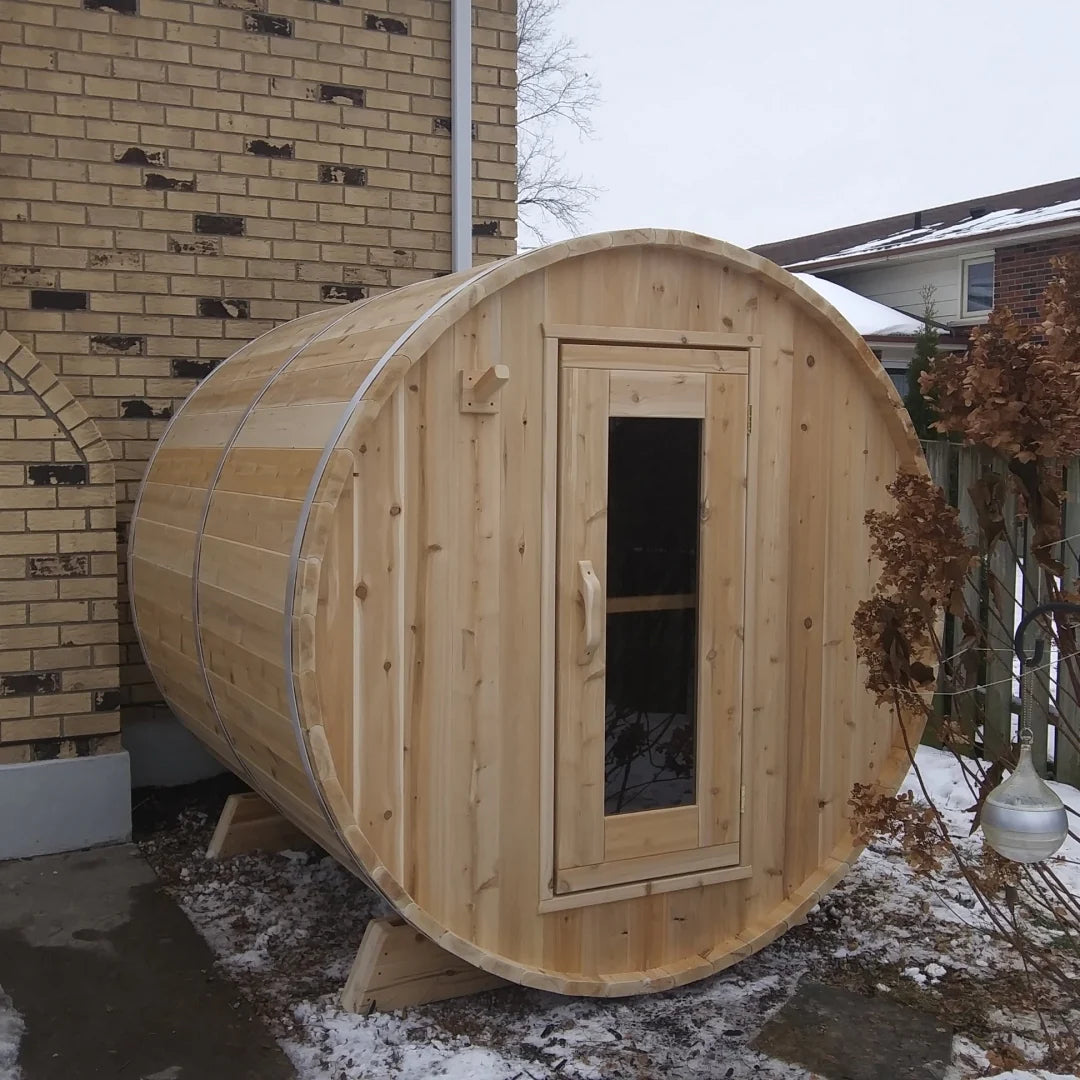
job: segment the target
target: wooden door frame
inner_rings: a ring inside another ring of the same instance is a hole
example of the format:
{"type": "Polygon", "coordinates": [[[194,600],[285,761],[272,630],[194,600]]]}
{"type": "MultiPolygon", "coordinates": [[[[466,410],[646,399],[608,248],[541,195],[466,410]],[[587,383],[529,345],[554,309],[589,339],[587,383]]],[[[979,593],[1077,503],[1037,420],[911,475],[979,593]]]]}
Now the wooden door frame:
{"type": "MultiPolygon", "coordinates": [[[[545,913],[751,877],[753,868],[746,860],[751,850],[751,814],[741,813],[739,847],[742,861],[737,865],[560,894],[555,893],[556,672],[556,584],[560,347],[565,344],[660,347],[674,350],[737,350],[748,354],[748,395],[749,419],[759,412],[761,340],[760,335],[542,323],[543,388],[540,646],[540,734],[539,881],[538,911],[545,913]]],[[[751,806],[752,777],[747,767],[753,719],[750,692],[754,684],[753,655],[748,628],[754,625],[756,596],[756,560],[749,540],[755,526],[757,498],[754,467],[758,457],[759,426],[748,421],[747,482],[744,529],[744,618],[741,763],[743,805],[751,806]]]]}

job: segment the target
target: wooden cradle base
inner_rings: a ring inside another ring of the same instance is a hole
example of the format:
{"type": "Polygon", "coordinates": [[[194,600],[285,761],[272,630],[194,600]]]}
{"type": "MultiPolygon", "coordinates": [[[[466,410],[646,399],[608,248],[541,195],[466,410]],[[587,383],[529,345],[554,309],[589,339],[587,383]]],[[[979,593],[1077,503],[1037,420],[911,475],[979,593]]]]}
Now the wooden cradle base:
{"type": "MultiPolygon", "coordinates": [[[[510,984],[453,956],[399,918],[380,918],[369,921],[341,996],[342,1007],[347,1011],[365,1015],[373,1011],[392,1011],[495,989],[510,984]]],[[[208,859],[221,859],[258,850],[268,852],[310,847],[312,841],[255,792],[229,795],[205,854],[208,859]]]]}

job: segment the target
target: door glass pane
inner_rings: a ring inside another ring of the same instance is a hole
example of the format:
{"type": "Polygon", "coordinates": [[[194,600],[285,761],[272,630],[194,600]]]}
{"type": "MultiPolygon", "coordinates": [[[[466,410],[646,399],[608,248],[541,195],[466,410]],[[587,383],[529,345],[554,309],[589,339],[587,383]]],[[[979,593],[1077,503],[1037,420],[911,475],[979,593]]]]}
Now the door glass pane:
{"type": "Polygon", "coordinates": [[[609,420],[605,760],[605,813],[614,814],[690,804],[695,800],[698,551],[702,423],[697,419],[618,417],[609,420]]]}

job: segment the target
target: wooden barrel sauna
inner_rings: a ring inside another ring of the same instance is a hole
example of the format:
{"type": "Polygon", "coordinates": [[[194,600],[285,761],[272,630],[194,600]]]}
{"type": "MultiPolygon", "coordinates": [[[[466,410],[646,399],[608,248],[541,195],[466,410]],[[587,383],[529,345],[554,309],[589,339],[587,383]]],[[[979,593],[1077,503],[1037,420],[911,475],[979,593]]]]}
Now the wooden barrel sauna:
{"type": "Polygon", "coordinates": [[[884,487],[900,469],[924,470],[918,444],[893,386],[858,334],[818,295],[760,256],[691,233],[638,231],[584,237],[297,319],[241,347],[189,396],[156,449],[137,503],[130,544],[130,587],[140,644],[163,695],[176,714],[223,762],[388,900],[412,926],[464,961],[518,983],[574,995],[625,995],[673,987],[713,973],[774,940],[840,878],[859,851],[850,834],[848,798],[856,781],[895,791],[907,767],[892,718],[865,690],[852,639],[851,616],[874,582],[863,513],[890,503],[884,487]]]}

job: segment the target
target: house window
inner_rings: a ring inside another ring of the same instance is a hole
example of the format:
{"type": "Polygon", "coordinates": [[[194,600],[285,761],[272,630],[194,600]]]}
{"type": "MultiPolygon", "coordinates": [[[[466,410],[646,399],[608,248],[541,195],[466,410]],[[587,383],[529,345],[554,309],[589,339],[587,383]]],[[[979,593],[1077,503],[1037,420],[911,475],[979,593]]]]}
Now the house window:
{"type": "Polygon", "coordinates": [[[893,383],[901,399],[905,399],[907,395],[909,386],[909,379],[907,369],[890,368],[885,370],[893,383]]]}
{"type": "Polygon", "coordinates": [[[964,260],[962,264],[962,317],[976,317],[989,312],[993,306],[994,276],[994,259],[992,255],[964,260]]]}

